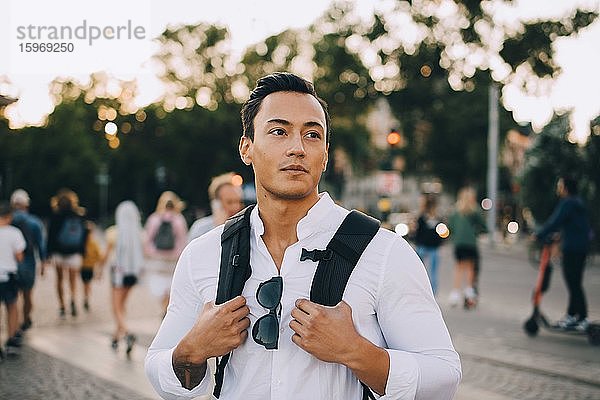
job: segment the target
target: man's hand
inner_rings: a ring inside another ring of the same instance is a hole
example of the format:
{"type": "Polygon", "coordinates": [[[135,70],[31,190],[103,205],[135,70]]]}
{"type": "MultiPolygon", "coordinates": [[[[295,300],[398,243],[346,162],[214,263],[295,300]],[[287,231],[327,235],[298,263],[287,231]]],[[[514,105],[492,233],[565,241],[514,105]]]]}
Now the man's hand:
{"type": "Polygon", "coordinates": [[[238,296],[218,306],[211,302],[205,304],[193,327],[177,346],[173,354],[173,360],[181,361],[193,364],[201,364],[211,357],[224,355],[241,345],[245,340],[248,334],[247,329],[250,325],[250,321],[248,317],[249,311],[244,297],[238,296]]]}
{"type": "Polygon", "coordinates": [[[292,337],[292,341],[301,348],[322,361],[344,364],[348,361],[345,359],[363,338],[359,335],[354,326],[352,318],[352,310],[348,304],[342,301],[334,307],[321,306],[306,299],[298,299],[295,307],[291,312],[292,320],[289,325],[295,333],[292,337]]]}
{"type": "Polygon", "coordinates": [[[249,312],[245,298],[238,296],[220,305],[216,306],[214,302],[206,303],[196,322],[192,328],[176,347],[173,353],[172,360],[173,369],[183,388],[190,390],[197,386],[202,380],[206,373],[208,357],[221,356],[228,353],[242,344],[248,335],[247,330],[250,324],[248,316],[249,312]]]}
{"type": "Polygon", "coordinates": [[[322,361],[338,363],[350,368],[360,381],[363,382],[380,395],[384,395],[389,370],[390,360],[386,350],[375,345],[358,333],[354,326],[351,307],[343,300],[334,307],[328,307],[317,304],[305,299],[298,299],[291,314],[293,318],[289,325],[295,333],[292,337],[292,341],[301,348],[322,361]]]}

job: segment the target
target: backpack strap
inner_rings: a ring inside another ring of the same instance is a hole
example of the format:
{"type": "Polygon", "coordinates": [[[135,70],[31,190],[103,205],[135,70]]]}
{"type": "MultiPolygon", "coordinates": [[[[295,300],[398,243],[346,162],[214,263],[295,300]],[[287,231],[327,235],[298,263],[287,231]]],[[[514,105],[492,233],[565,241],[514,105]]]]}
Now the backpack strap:
{"type": "Polygon", "coordinates": [[[341,301],[348,280],[354,268],[365,249],[379,229],[380,225],[379,221],[357,210],[352,210],[344,220],[327,246],[327,250],[332,251],[332,256],[320,260],[311,286],[310,299],[316,303],[327,306],[335,306],[341,301]]]}
{"type": "MultiPolygon", "coordinates": [[[[245,283],[251,274],[250,259],[250,215],[255,205],[250,205],[238,213],[228,219],[225,224],[221,237],[221,257],[216,299],[215,304],[221,304],[241,294],[243,290],[245,283]]],[[[230,352],[219,359],[217,357],[217,366],[215,374],[215,385],[213,394],[217,398],[219,398],[223,382],[225,366],[227,365],[230,356],[230,352]]]]}
{"type": "MultiPolygon", "coordinates": [[[[344,220],[327,246],[330,255],[322,258],[319,262],[312,284],[310,295],[311,301],[328,306],[335,306],[341,301],[349,278],[360,257],[379,229],[380,221],[356,210],[352,210],[344,220]]],[[[363,391],[362,400],[376,399],[367,385],[360,381],[363,391]]]]}

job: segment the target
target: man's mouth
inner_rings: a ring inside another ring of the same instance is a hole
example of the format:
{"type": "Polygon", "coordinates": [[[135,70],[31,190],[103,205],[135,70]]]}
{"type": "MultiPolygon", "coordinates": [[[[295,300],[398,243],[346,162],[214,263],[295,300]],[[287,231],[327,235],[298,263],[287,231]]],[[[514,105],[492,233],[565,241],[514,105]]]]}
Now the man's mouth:
{"type": "Polygon", "coordinates": [[[296,164],[292,164],[284,167],[280,169],[284,171],[294,171],[303,172],[307,173],[309,171],[301,165],[296,164]]]}

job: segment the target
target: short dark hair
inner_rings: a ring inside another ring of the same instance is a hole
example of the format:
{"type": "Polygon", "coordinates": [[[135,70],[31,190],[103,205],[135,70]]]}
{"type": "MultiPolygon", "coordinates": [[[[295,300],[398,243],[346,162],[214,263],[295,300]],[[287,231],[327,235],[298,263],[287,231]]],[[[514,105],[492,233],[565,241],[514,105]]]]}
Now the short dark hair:
{"type": "Polygon", "coordinates": [[[4,201],[0,202],[0,217],[4,217],[12,214],[12,210],[9,203],[7,202],[4,201]]]}
{"type": "Polygon", "coordinates": [[[563,182],[563,184],[565,188],[570,195],[577,195],[579,190],[578,189],[578,182],[576,178],[572,176],[562,176],[561,178],[563,182]]]}
{"type": "Polygon", "coordinates": [[[241,115],[243,131],[243,135],[254,141],[254,120],[260,109],[263,99],[270,94],[277,92],[295,92],[309,94],[316,98],[324,112],[326,120],[326,141],[329,142],[330,136],[330,120],[327,103],[318,96],[312,83],[296,75],[286,72],[275,72],[257,80],[256,86],[252,91],[249,98],[244,104],[241,111],[241,115]]]}

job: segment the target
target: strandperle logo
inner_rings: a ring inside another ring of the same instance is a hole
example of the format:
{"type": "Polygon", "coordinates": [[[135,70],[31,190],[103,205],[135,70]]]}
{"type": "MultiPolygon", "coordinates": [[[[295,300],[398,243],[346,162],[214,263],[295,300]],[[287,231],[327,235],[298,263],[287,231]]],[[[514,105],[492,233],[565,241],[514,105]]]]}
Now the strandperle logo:
{"type": "Polygon", "coordinates": [[[16,27],[16,38],[19,40],[28,40],[43,41],[47,40],[56,41],[63,41],[76,39],[81,40],[86,40],[89,45],[93,46],[94,42],[98,40],[142,40],[146,39],[146,31],[144,26],[136,25],[129,19],[125,25],[109,25],[101,26],[89,24],[85,18],[81,24],[74,27],[67,25],[58,26],[52,25],[29,25],[25,26],[21,25],[16,27]]]}

